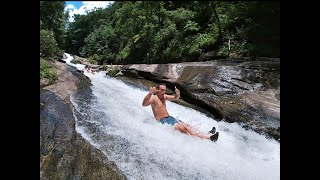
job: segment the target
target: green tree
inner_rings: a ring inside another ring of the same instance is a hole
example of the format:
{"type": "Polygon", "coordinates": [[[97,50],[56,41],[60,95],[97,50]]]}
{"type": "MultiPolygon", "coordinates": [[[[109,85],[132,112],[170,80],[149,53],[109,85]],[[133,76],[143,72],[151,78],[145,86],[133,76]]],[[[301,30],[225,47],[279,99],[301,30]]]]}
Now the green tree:
{"type": "Polygon", "coordinates": [[[68,52],[84,56],[93,57],[99,64],[108,63],[119,63],[123,64],[134,63],[161,63],[191,61],[199,61],[208,54],[213,55],[209,58],[223,58],[227,57],[231,54],[234,56],[263,56],[276,57],[280,55],[280,30],[279,32],[280,8],[279,2],[232,1],[231,1],[116,1],[111,6],[91,12],[86,15],[79,15],[75,17],[75,22],[69,23],[66,42],[68,52]],[[230,42],[230,52],[229,49],[229,40],[230,42]]]}
{"type": "Polygon", "coordinates": [[[99,8],[94,11],[90,12],[86,15],[75,15],[74,20],[76,21],[68,23],[68,29],[66,39],[67,46],[66,47],[66,51],[67,51],[73,54],[80,55],[81,49],[85,44],[85,39],[90,33],[99,28],[101,24],[109,23],[112,19],[112,17],[111,13],[112,9],[107,9],[99,8]]]}
{"type": "Polygon", "coordinates": [[[99,26],[99,28],[95,30],[91,33],[85,38],[85,46],[82,47],[81,54],[83,56],[94,56],[98,64],[109,63],[114,63],[115,59],[115,55],[113,52],[115,51],[116,37],[114,30],[109,23],[109,25],[103,25],[105,24],[99,26]]]}
{"type": "Polygon", "coordinates": [[[59,49],[56,40],[55,40],[53,31],[47,30],[40,30],[40,51],[42,55],[43,56],[48,57],[52,57],[58,54],[59,53],[59,49]]]}
{"type": "Polygon", "coordinates": [[[54,32],[54,36],[58,44],[59,48],[63,49],[65,44],[65,34],[66,32],[65,27],[68,14],[64,13],[65,1],[40,1],[40,19],[42,23],[41,28],[47,30],[52,31],[54,32]]]}

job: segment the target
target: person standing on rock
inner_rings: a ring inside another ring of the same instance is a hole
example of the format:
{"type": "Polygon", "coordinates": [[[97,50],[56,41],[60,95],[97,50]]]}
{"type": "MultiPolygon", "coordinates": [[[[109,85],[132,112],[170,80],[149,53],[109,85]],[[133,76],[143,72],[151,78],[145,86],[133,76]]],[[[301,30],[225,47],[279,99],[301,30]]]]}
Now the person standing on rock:
{"type": "Polygon", "coordinates": [[[177,130],[178,130],[183,133],[188,134],[192,136],[200,137],[202,139],[209,139],[214,142],[218,140],[219,134],[219,132],[216,132],[216,128],[214,127],[210,130],[208,134],[204,134],[198,133],[199,131],[192,127],[188,124],[180,120],[176,120],[174,117],[170,116],[167,110],[166,105],[166,100],[171,100],[169,101],[178,100],[180,97],[180,91],[175,86],[175,95],[169,95],[165,94],[166,89],[166,85],[164,84],[160,84],[156,86],[158,87],[150,87],[150,89],[148,93],[145,97],[142,104],[145,107],[151,105],[154,116],[155,117],[157,121],[161,122],[162,124],[166,123],[171,125],[177,130]]]}

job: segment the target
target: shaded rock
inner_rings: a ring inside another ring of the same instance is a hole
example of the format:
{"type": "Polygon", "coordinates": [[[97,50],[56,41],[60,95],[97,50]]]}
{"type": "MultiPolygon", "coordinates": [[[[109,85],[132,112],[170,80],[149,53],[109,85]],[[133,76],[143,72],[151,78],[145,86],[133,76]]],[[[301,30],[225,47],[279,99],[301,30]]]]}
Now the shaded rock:
{"type": "Polygon", "coordinates": [[[100,151],[92,146],[75,131],[75,122],[72,111],[72,105],[64,101],[52,92],[47,90],[42,90],[41,92],[40,99],[42,103],[47,105],[40,110],[40,179],[93,179],[91,180],[100,179],[126,179],[122,172],[118,169],[114,162],[108,161],[107,157],[100,151]]]}
{"type": "Polygon", "coordinates": [[[123,70],[121,71],[122,75],[127,76],[125,77],[139,78],[140,78],[140,77],[137,70],[133,70],[129,69],[130,70],[123,70]]]}

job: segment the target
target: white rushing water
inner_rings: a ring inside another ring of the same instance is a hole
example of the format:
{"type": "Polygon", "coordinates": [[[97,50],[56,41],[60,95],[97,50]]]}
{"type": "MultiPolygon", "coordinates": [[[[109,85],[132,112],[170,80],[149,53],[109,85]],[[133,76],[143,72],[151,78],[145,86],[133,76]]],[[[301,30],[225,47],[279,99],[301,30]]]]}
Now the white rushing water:
{"type": "Polygon", "coordinates": [[[151,107],[142,107],[142,102],[148,90],[134,87],[114,78],[106,76],[104,71],[94,74],[84,73],[92,80],[92,98],[86,101],[76,96],[72,100],[76,108],[80,112],[77,124],[77,131],[91,143],[104,152],[110,160],[115,161],[119,168],[123,170],[129,179],[216,179],[220,180],[243,179],[247,180],[252,179],[267,180],[280,179],[280,146],[278,142],[266,138],[252,131],[248,131],[233,123],[218,122],[195,110],[167,101],[168,112],[173,116],[187,123],[203,132],[208,132],[214,125],[220,133],[218,142],[213,142],[186,135],[174,130],[172,126],[159,123],[153,118],[151,107]]]}
{"type": "Polygon", "coordinates": [[[74,59],[73,58],[70,54],[66,53],[64,53],[64,58],[62,60],[67,64],[71,66],[76,68],[76,69],[80,71],[84,69],[85,67],[85,65],[79,64],[75,64],[70,62],[74,59]]]}
{"type": "MultiPolygon", "coordinates": [[[[252,131],[248,131],[233,123],[218,122],[195,110],[168,101],[167,106],[169,114],[187,123],[205,133],[215,126],[220,133],[218,142],[214,142],[186,135],[174,130],[171,125],[161,124],[154,119],[151,108],[142,106],[143,97],[148,93],[148,89],[143,89],[129,85],[119,80],[106,76],[104,71],[93,75],[84,71],[83,73],[91,79],[92,87],[92,96],[78,95],[71,99],[75,107],[74,115],[77,119],[76,130],[93,145],[101,150],[107,155],[108,159],[114,161],[130,180],[142,180],[193,179],[238,180],[246,179],[269,180],[280,179],[280,144],[274,140],[270,140],[252,131]]],[[[81,71],[85,65],[71,63],[72,58],[70,54],[65,53],[64,60],[67,64],[76,68],[81,71]]]]}

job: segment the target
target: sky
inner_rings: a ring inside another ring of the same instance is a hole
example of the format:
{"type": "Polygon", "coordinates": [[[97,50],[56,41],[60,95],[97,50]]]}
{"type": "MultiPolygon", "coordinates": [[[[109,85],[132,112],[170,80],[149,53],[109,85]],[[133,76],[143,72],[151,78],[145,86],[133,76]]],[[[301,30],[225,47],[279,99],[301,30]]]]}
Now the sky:
{"type": "Polygon", "coordinates": [[[115,1],[66,1],[65,11],[69,10],[69,17],[70,15],[69,21],[72,22],[74,21],[74,15],[77,14],[84,15],[88,13],[84,12],[87,10],[90,11],[94,9],[95,7],[98,8],[102,7],[103,8],[107,7],[108,5],[113,3],[115,1]]]}

